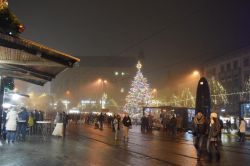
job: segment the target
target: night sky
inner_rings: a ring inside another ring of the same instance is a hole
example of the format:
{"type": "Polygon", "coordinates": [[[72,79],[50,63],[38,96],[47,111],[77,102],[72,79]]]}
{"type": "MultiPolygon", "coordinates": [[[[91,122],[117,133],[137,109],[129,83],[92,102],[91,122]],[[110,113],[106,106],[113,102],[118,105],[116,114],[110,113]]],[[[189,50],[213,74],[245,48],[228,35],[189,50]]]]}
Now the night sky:
{"type": "Polygon", "coordinates": [[[21,36],[30,39],[39,42],[49,47],[54,48],[78,57],[89,56],[136,56],[142,52],[145,56],[144,73],[155,86],[160,85],[161,79],[167,78],[167,74],[179,70],[185,70],[195,68],[203,64],[204,60],[218,56],[222,56],[226,53],[236,49],[250,45],[250,5],[249,1],[200,1],[154,0],[149,1],[145,0],[76,0],[72,1],[66,0],[9,0],[9,8],[15,13],[27,29],[21,36]]]}

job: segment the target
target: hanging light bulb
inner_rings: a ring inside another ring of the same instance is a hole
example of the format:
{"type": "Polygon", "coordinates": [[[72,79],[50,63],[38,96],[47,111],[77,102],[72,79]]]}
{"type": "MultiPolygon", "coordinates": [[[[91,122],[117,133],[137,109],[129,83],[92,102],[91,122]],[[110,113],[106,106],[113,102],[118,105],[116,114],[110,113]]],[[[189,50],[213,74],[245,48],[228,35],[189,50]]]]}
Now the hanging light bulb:
{"type": "Polygon", "coordinates": [[[25,28],[24,25],[20,24],[18,27],[18,30],[20,33],[24,32],[25,28]]]}

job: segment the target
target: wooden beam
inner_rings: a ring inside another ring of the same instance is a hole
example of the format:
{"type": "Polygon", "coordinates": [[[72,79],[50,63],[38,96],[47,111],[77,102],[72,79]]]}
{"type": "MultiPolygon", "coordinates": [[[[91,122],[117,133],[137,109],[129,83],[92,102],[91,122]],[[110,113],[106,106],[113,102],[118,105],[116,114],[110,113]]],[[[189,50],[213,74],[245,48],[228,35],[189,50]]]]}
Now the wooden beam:
{"type": "Polygon", "coordinates": [[[38,74],[23,70],[19,69],[7,68],[0,68],[0,74],[3,75],[9,75],[14,74],[14,75],[18,74],[26,76],[29,75],[35,77],[39,79],[42,79],[47,81],[51,81],[52,79],[51,77],[47,76],[40,75],[38,74]]]}
{"type": "Polygon", "coordinates": [[[5,64],[16,65],[31,66],[40,66],[47,67],[45,66],[50,67],[64,67],[63,65],[50,61],[33,61],[17,60],[2,60],[0,56],[0,64],[5,64]]]}

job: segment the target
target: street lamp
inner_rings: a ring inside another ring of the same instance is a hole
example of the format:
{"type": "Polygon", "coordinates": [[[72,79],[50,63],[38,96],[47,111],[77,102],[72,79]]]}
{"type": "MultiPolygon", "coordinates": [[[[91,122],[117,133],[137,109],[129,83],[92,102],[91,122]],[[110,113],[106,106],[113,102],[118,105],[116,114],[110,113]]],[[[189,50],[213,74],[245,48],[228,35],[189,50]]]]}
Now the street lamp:
{"type": "Polygon", "coordinates": [[[68,111],[68,104],[70,104],[70,101],[66,100],[63,100],[62,102],[65,106],[66,107],[66,111],[68,111]]]}
{"type": "Polygon", "coordinates": [[[195,70],[194,72],[193,70],[193,76],[199,76],[200,75],[199,71],[195,70]]]}
{"type": "Polygon", "coordinates": [[[68,89],[66,92],[66,95],[70,95],[70,91],[68,89]]]}
{"type": "Polygon", "coordinates": [[[116,75],[114,76],[118,76],[119,74],[119,72],[117,71],[113,73],[116,75]]]}
{"type": "Polygon", "coordinates": [[[99,80],[98,78],[98,83],[101,84],[102,91],[101,102],[101,108],[104,109],[105,107],[105,103],[103,99],[104,95],[105,97],[104,85],[108,83],[108,81],[106,80],[104,80],[100,78],[99,80]]]}

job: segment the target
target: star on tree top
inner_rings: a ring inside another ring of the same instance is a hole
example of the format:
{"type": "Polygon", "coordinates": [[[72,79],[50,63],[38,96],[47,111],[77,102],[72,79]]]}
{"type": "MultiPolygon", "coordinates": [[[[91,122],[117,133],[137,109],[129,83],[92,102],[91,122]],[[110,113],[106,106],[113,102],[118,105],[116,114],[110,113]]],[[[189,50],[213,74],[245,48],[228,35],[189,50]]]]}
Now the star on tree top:
{"type": "Polygon", "coordinates": [[[142,66],[142,64],[140,62],[139,60],[136,66],[139,71],[141,70],[142,66]]]}

